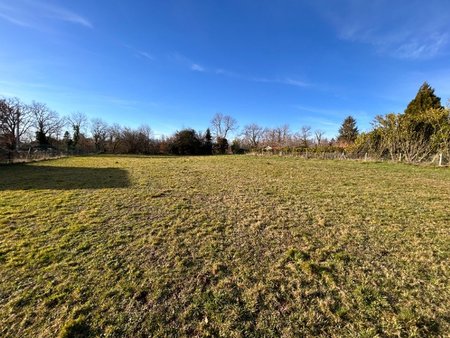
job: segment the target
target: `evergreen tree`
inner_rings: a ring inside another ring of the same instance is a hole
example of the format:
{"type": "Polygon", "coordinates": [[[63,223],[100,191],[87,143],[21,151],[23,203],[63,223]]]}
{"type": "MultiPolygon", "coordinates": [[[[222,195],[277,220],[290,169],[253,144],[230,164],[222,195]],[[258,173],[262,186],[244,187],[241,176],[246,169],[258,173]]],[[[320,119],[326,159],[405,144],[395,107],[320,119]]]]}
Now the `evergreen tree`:
{"type": "Polygon", "coordinates": [[[226,154],[228,150],[229,145],[227,139],[222,137],[218,137],[217,140],[216,146],[216,150],[218,154],[226,154]]]}
{"type": "Polygon", "coordinates": [[[45,149],[49,146],[49,140],[45,133],[41,130],[37,130],[39,131],[36,131],[36,141],[37,141],[40,148],[45,149]]]}
{"type": "Polygon", "coordinates": [[[420,87],[420,88],[416,96],[408,105],[405,111],[405,116],[416,116],[421,114],[430,109],[436,108],[437,109],[443,108],[441,104],[441,99],[434,94],[434,89],[426,82],[420,87]]]}
{"type": "Polygon", "coordinates": [[[204,139],[205,140],[204,145],[204,154],[209,155],[211,155],[212,154],[213,146],[211,133],[209,128],[207,128],[204,139]]]}
{"type": "Polygon", "coordinates": [[[434,94],[434,90],[426,81],[420,88],[416,96],[408,105],[402,117],[402,126],[410,130],[414,135],[422,138],[428,142],[435,131],[433,124],[429,122],[430,115],[432,115],[434,110],[442,110],[441,99],[434,94]]]}
{"type": "Polygon", "coordinates": [[[74,125],[73,128],[73,148],[76,148],[79,142],[80,136],[80,126],[78,125],[74,125]]]}
{"type": "Polygon", "coordinates": [[[66,146],[66,149],[68,153],[72,148],[73,144],[72,138],[71,140],[70,135],[68,131],[64,132],[63,141],[66,146]]]}
{"type": "Polygon", "coordinates": [[[185,130],[178,131],[175,135],[171,145],[170,146],[170,150],[172,154],[179,155],[199,155],[201,152],[202,143],[197,134],[193,129],[183,129],[185,130]]]}
{"type": "Polygon", "coordinates": [[[354,143],[358,135],[358,129],[356,126],[356,121],[352,116],[348,116],[343,122],[341,127],[339,131],[338,141],[344,143],[349,144],[354,143]]]}
{"type": "Polygon", "coordinates": [[[356,142],[355,148],[358,152],[363,153],[369,152],[381,157],[388,156],[393,160],[401,159],[408,162],[419,162],[430,160],[438,153],[444,154],[444,156],[450,156],[450,113],[449,109],[442,107],[440,102],[440,98],[434,94],[434,90],[425,82],[419,90],[416,96],[410,103],[403,114],[397,114],[391,113],[384,116],[377,116],[375,122],[375,128],[371,132],[361,135],[356,142]]]}

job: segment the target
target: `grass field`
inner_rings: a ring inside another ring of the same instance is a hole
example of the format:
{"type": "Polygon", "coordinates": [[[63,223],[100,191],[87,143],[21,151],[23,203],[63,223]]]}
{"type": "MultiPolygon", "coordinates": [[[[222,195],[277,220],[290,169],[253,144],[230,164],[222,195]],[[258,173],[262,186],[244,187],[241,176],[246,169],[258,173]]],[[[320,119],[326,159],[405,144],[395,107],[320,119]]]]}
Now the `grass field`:
{"type": "Polygon", "coordinates": [[[397,336],[448,336],[450,332],[450,170],[391,164],[309,160],[272,157],[227,156],[223,157],[76,157],[30,164],[0,167],[0,337],[104,336],[109,337],[174,336],[343,336],[352,337],[397,336]]]}

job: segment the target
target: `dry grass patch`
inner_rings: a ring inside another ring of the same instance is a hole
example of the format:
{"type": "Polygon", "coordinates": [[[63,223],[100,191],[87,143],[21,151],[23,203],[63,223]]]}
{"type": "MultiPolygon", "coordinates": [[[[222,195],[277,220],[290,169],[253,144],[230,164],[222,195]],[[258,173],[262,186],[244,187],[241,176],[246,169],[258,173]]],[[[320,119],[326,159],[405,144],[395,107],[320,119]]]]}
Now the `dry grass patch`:
{"type": "Polygon", "coordinates": [[[445,336],[450,330],[449,319],[450,295],[449,284],[450,173],[448,169],[428,168],[378,163],[359,163],[347,161],[308,161],[292,158],[225,157],[78,157],[38,163],[0,167],[0,337],[92,336],[120,337],[184,335],[197,336],[424,336],[445,336]]]}

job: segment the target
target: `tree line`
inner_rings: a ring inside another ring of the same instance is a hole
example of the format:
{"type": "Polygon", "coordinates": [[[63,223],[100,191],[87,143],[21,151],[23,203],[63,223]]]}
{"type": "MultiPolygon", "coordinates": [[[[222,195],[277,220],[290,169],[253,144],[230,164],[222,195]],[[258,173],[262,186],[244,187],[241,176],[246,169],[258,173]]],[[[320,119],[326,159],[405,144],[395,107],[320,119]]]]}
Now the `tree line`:
{"type": "Polygon", "coordinates": [[[319,129],[314,130],[309,126],[303,126],[295,132],[286,124],[270,128],[264,127],[256,123],[250,123],[241,128],[233,117],[220,113],[214,115],[206,131],[196,131],[192,129],[183,129],[167,137],[155,138],[149,125],[131,128],[116,124],[109,124],[99,118],[89,120],[85,114],[77,112],[66,116],[61,116],[45,104],[33,101],[29,105],[16,98],[0,98],[0,150],[11,152],[32,149],[55,149],[71,154],[94,153],[139,154],[203,155],[268,151],[290,153],[306,151],[314,152],[343,152],[360,156],[368,155],[372,157],[417,162],[428,160],[438,152],[450,159],[450,118],[448,107],[442,107],[440,98],[434,94],[434,90],[425,82],[420,88],[416,96],[408,105],[404,112],[398,114],[392,113],[376,117],[371,131],[360,133],[354,117],[350,116],[344,119],[336,137],[331,139],[326,138],[324,132],[319,129]],[[227,141],[233,135],[232,142],[227,141]]]}
{"type": "Polygon", "coordinates": [[[448,163],[450,160],[450,108],[442,106],[441,100],[434,92],[433,88],[425,82],[420,88],[416,96],[408,105],[403,113],[396,114],[392,113],[376,116],[372,130],[366,133],[362,133],[355,141],[350,150],[358,154],[366,153],[376,158],[387,158],[396,161],[403,161],[411,163],[429,161],[438,154],[445,157],[448,163]]]}
{"type": "MultiPolygon", "coordinates": [[[[325,139],[323,131],[319,130],[312,131],[311,127],[305,126],[298,132],[292,132],[288,125],[272,128],[265,128],[254,123],[244,126],[240,131],[236,119],[226,114],[216,113],[210,121],[210,126],[204,131],[197,131],[188,128],[176,132],[172,135],[155,138],[151,129],[148,125],[142,125],[136,128],[125,127],[116,123],[110,124],[99,118],[88,119],[85,114],[78,112],[65,116],[61,116],[55,111],[49,108],[46,104],[33,101],[29,105],[17,98],[1,98],[0,103],[0,149],[7,151],[27,150],[31,148],[40,150],[55,149],[75,154],[81,153],[152,154],[196,155],[225,154],[230,152],[239,153],[258,150],[263,147],[280,148],[298,147],[329,146],[336,141],[325,139]],[[235,135],[230,145],[228,140],[232,134],[235,135]]],[[[348,118],[354,129],[351,141],[357,134],[356,121],[350,117],[348,118]]]]}

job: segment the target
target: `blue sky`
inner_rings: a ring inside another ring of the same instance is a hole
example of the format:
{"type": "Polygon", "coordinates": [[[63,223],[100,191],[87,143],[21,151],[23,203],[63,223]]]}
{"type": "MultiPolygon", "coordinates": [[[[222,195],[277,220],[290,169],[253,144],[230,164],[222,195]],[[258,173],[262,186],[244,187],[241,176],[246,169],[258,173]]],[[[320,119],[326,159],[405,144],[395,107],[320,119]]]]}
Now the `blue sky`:
{"type": "Polygon", "coordinates": [[[84,112],[90,117],[100,117],[110,123],[116,122],[133,127],[146,122],[156,135],[169,134],[185,126],[204,131],[215,112],[221,112],[235,117],[241,127],[253,121],[269,128],[288,123],[294,132],[305,124],[325,131],[328,137],[334,136],[342,120],[350,114],[355,117],[361,130],[368,130],[375,115],[402,111],[424,81],[429,81],[445,104],[450,96],[450,11],[448,1],[384,0],[365,1],[353,0],[280,1],[266,0],[167,0],[163,1],[83,0],[72,1],[14,0],[0,0],[0,95],[44,102],[63,115],[78,111],[84,112]]]}

